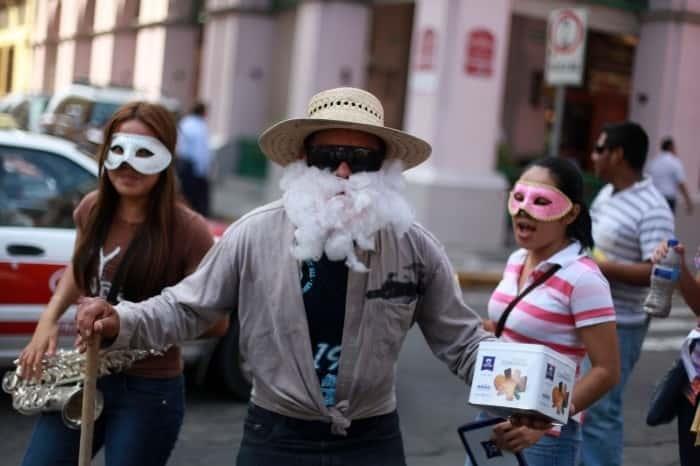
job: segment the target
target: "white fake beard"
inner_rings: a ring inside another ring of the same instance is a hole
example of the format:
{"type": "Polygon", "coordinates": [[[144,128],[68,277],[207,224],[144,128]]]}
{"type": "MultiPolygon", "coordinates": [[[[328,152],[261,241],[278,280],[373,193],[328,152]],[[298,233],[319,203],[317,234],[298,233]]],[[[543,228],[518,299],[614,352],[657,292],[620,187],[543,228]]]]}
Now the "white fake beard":
{"type": "Polygon", "coordinates": [[[355,255],[355,245],[363,250],[374,250],[374,234],[390,225],[399,236],[403,235],[413,223],[414,212],[400,192],[403,185],[402,163],[396,159],[384,163],[381,170],[374,172],[359,172],[344,180],[328,171],[308,166],[305,161],[294,162],[285,167],[280,183],[285,211],[296,228],[294,237],[295,243],[290,251],[297,260],[319,260],[324,252],[329,259],[335,261],[345,259],[345,263],[352,271],[367,272],[367,268],[355,255]]]}

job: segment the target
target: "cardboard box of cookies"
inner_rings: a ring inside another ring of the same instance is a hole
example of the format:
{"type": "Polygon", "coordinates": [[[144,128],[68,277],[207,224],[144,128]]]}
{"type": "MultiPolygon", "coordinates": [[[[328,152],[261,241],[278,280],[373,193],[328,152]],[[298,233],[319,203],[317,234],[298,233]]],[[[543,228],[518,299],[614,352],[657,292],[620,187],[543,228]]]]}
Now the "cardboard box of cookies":
{"type": "Polygon", "coordinates": [[[513,414],[540,414],[555,423],[565,424],[569,417],[569,409],[576,373],[576,365],[572,360],[542,345],[485,341],[479,345],[468,403],[500,416],[507,417],[513,414]]]}

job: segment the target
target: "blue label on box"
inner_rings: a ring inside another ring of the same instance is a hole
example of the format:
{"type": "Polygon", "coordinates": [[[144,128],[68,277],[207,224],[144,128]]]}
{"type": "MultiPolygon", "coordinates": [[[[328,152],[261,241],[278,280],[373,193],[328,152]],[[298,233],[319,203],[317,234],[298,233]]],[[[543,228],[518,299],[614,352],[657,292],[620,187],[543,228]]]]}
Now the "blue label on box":
{"type": "Polygon", "coordinates": [[[480,442],[484,450],[487,460],[495,457],[502,457],[503,455],[501,449],[497,447],[494,441],[490,440],[480,442]]]}
{"type": "Polygon", "coordinates": [[[495,361],[495,357],[491,356],[484,356],[483,360],[482,361],[481,370],[484,371],[484,370],[493,371],[494,369],[495,361]]]}
{"type": "Polygon", "coordinates": [[[546,368],[546,379],[554,381],[555,370],[555,366],[551,365],[552,364],[547,363],[546,368]]]}

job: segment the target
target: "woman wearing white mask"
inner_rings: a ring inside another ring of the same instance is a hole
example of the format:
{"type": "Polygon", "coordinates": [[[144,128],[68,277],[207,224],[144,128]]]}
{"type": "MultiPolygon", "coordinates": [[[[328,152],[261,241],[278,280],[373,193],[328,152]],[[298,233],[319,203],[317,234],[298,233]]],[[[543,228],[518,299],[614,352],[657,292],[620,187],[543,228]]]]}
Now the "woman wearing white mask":
{"type": "MultiPolygon", "coordinates": [[[[172,153],[176,145],[177,131],[172,116],[162,106],[135,101],[120,108],[105,127],[103,145],[99,151],[100,180],[97,191],[87,194],[74,211],[77,236],[73,258],[40,320],[31,341],[21,354],[19,363],[24,377],[40,376],[42,358],[55,352],[59,329],[58,320],[80,296],[99,296],[115,303],[123,299],[138,301],[159,293],[165,287],[176,283],[193,271],[213,243],[213,239],[203,218],[178,201],[172,153]]],[[[94,453],[104,446],[106,463],[121,465],[165,465],[174,446],[184,417],[184,388],[180,350],[176,345],[159,356],[152,356],[138,361],[122,373],[103,376],[98,381],[98,388],[104,396],[104,410],[94,425],[94,453]]],[[[23,462],[24,466],[53,465],[74,465],[78,463],[80,431],[70,429],[63,424],[60,413],[43,413],[38,420],[23,462]]],[[[215,335],[224,333],[229,322],[227,317],[207,333],[215,335]]]]}

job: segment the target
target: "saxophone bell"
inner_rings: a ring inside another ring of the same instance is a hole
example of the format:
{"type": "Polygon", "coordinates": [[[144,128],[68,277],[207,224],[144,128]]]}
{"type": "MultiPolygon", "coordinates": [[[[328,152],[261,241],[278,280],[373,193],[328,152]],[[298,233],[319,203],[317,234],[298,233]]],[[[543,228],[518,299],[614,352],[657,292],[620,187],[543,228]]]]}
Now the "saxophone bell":
{"type": "MultiPolygon", "coordinates": [[[[68,428],[79,430],[81,426],[83,389],[82,386],[76,386],[65,390],[65,396],[59,401],[57,401],[58,405],[54,408],[49,406],[45,411],[49,411],[60,410],[63,422],[68,428]]],[[[104,407],[104,399],[100,390],[96,390],[95,399],[94,419],[97,420],[100,416],[104,407]]]]}

